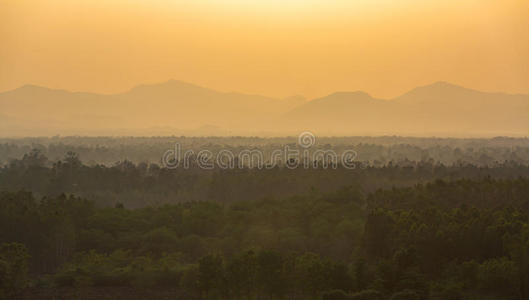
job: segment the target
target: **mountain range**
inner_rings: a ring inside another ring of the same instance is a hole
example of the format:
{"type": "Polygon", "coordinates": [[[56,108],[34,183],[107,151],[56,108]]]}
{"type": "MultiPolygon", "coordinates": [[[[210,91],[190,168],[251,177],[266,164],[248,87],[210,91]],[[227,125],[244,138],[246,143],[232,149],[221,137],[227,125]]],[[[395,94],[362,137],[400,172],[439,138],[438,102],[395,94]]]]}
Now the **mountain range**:
{"type": "Polygon", "coordinates": [[[72,92],[28,85],[0,94],[0,136],[75,135],[284,135],[306,130],[325,135],[420,135],[453,136],[492,136],[501,135],[526,136],[529,130],[529,95],[517,95],[481,92],[444,82],[418,87],[398,97],[391,99],[377,99],[364,92],[337,92],[324,97],[308,101],[300,96],[282,99],[231,92],[221,92],[176,80],[159,84],[138,86],[124,93],[107,95],[101,94],[72,92]]]}

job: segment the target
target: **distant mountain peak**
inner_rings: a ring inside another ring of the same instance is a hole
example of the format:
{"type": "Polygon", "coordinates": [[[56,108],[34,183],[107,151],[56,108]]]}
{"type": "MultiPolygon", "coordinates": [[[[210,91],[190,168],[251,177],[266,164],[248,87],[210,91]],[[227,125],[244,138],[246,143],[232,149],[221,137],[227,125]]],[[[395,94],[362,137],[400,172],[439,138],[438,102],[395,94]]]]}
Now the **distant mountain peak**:
{"type": "Polygon", "coordinates": [[[402,95],[394,99],[398,102],[405,103],[419,103],[438,102],[442,100],[443,102],[460,97],[470,97],[473,95],[481,93],[477,91],[470,89],[444,81],[439,81],[428,85],[417,87],[402,95]]]}
{"type": "Polygon", "coordinates": [[[202,88],[197,85],[182,81],[173,79],[169,79],[169,80],[163,82],[148,84],[142,84],[138,85],[131,89],[153,88],[162,87],[191,87],[202,88]]]}
{"type": "Polygon", "coordinates": [[[8,91],[0,93],[0,94],[5,93],[16,93],[29,94],[50,93],[69,93],[68,91],[61,89],[54,89],[41,86],[32,84],[26,84],[22,86],[13,90],[8,91]]]}
{"type": "Polygon", "coordinates": [[[295,101],[306,102],[307,100],[307,98],[305,96],[301,95],[291,95],[293,96],[289,96],[285,98],[283,98],[283,100],[288,101],[295,101]]]}
{"type": "Polygon", "coordinates": [[[367,93],[360,91],[342,91],[340,92],[336,92],[324,97],[307,102],[295,108],[286,114],[289,116],[301,116],[302,118],[309,115],[309,118],[319,118],[323,116],[334,116],[348,114],[353,111],[366,110],[364,109],[378,108],[380,104],[386,103],[386,101],[374,98],[367,93]]]}
{"type": "Polygon", "coordinates": [[[180,80],[172,79],[170,79],[165,82],[163,82],[159,84],[155,84],[153,85],[158,85],[175,86],[181,86],[192,87],[205,88],[198,85],[187,82],[180,80]]]}
{"type": "Polygon", "coordinates": [[[462,86],[451,83],[444,81],[438,81],[431,84],[415,88],[414,90],[429,90],[438,91],[442,90],[455,91],[457,90],[462,91],[473,91],[473,90],[466,88],[462,86]]]}
{"type": "Polygon", "coordinates": [[[340,98],[359,99],[373,99],[373,97],[367,93],[362,91],[351,91],[353,92],[347,91],[338,91],[340,92],[335,92],[327,96],[326,98],[340,98]]]}
{"type": "Polygon", "coordinates": [[[31,84],[26,84],[21,86],[17,89],[23,89],[38,88],[42,88],[42,87],[37,85],[31,84]]]}
{"type": "Polygon", "coordinates": [[[164,82],[151,84],[144,84],[134,87],[126,93],[149,93],[154,92],[158,93],[177,92],[208,92],[206,93],[216,92],[216,91],[203,87],[190,83],[173,79],[164,82]]]}
{"type": "Polygon", "coordinates": [[[32,84],[26,84],[14,90],[22,90],[20,91],[29,90],[51,90],[51,89],[44,87],[32,84]]]}
{"type": "Polygon", "coordinates": [[[446,81],[439,81],[435,82],[429,85],[431,86],[448,87],[462,87],[457,85],[446,81]]]}

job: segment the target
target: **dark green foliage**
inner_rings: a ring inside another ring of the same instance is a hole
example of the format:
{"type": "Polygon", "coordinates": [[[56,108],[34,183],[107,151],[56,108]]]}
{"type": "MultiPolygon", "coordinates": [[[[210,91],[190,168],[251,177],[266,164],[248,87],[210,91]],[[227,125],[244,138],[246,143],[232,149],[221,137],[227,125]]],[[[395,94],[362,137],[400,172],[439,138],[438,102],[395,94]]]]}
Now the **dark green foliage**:
{"type": "Polygon", "coordinates": [[[322,293],[321,300],[347,300],[351,299],[351,296],[347,293],[342,290],[330,290],[332,291],[327,291],[322,293]]]}
{"type": "Polygon", "coordinates": [[[352,294],[349,299],[354,300],[382,300],[384,299],[383,294],[375,290],[366,290],[356,293],[352,294]]]}
{"type": "Polygon", "coordinates": [[[485,261],[478,267],[478,277],[479,289],[491,294],[503,295],[508,298],[515,298],[519,289],[518,272],[518,268],[513,261],[506,258],[499,258],[485,261]]]}
{"type": "Polygon", "coordinates": [[[364,290],[356,293],[350,294],[345,292],[341,290],[333,290],[322,293],[321,300],[383,300],[384,298],[383,294],[375,290],[364,290]]]}
{"type": "Polygon", "coordinates": [[[400,292],[398,292],[396,293],[391,296],[390,300],[420,300],[421,298],[418,293],[412,290],[404,290],[400,292]]]}
{"type": "MultiPolygon", "coordinates": [[[[367,204],[358,188],[347,188],[328,194],[322,193],[278,199],[250,199],[228,203],[208,202],[190,202],[131,209],[124,205],[101,207],[90,201],[67,195],[37,199],[29,192],[0,192],[0,272],[2,296],[19,295],[28,285],[42,289],[97,289],[134,288],[152,290],[177,289],[179,297],[187,299],[436,299],[528,299],[529,257],[529,208],[524,204],[529,194],[529,180],[525,178],[509,179],[494,179],[486,177],[480,180],[437,181],[427,184],[378,191],[367,195],[367,204]]],[[[72,169],[83,168],[72,154],[66,162],[72,169]]],[[[41,163],[38,155],[32,154],[27,165],[37,166],[41,163]]]]}
{"type": "Polygon", "coordinates": [[[224,277],[223,270],[223,261],[221,256],[215,255],[207,255],[199,260],[198,277],[198,287],[202,292],[205,298],[209,298],[213,296],[217,298],[221,295],[222,289],[224,283],[223,279],[224,277]]]}
{"type": "Polygon", "coordinates": [[[0,245],[0,299],[6,299],[18,297],[22,291],[26,288],[29,282],[28,271],[28,260],[29,256],[26,248],[24,245],[17,243],[4,243],[0,245]]]}
{"type": "Polygon", "coordinates": [[[285,271],[284,264],[285,260],[279,252],[267,250],[264,250],[258,253],[257,258],[258,269],[257,274],[257,280],[262,294],[267,295],[270,297],[282,297],[287,291],[288,286],[286,270],[285,271]]]}
{"type": "Polygon", "coordinates": [[[253,251],[248,251],[235,256],[227,263],[226,270],[225,280],[223,283],[230,292],[230,295],[235,298],[250,298],[257,290],[257,277],[259,265],[256,255],[253,251]]]}

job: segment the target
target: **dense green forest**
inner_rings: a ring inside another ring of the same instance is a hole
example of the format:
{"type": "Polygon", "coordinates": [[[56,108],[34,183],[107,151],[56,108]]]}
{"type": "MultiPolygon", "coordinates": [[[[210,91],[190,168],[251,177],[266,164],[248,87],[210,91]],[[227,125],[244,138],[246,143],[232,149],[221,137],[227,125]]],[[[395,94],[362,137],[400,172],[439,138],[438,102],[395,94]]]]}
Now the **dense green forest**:
{"type": "Polygon", "coordinates": [[[51,161],[42,149],[33,149],[18,159],[12,159],[0,169],[0,299],[55,299],[59,298],[102,299],[106,298],[233,299],[529,299],[529,166],[514,160],[497,161],[493,166],[476,165],[466,162],[447,164],[431,160],[410,160],[390,161],[376,167],[369,162],[353,170],[341,167],[322,169],[294,168],[207,170],[195,167],[188,169],[166,169],[155,163],[136,163],[126,160],[110,165],[85,163],[78,154],[70,151],[57,161],[51,161]]]}
{"type": "Polygon", "coordinates": [[[154,163],[136,163],[126,160],[117,162],[110,167],[102,164],[90,165],[83,164],[80,156],[73,152],[67,152],[63,158],[57,161],[51,161],[39,150],[35,149],[25,154],[21,159],[15,159],[0,169],[0,190],[15,192],[21,190],[31,191],[37,196],[56,196],[62,193],[73,194],[93,201],[99,206],[113,206],[119,202],[127,208],[135,208],[147,206],[194,201],[209,201],[225,203],[270,198],[277,199],[311,193],[331,193],[344,187],[353,186],[365,194],[384,188],[411,186],[417,183],[424,183],[437,179],[453,180],[462,178],[477,179],[487,176],[499,179],[515,178],[529,174],[529,165],[511,161],[498,162],[493,166],[479,166],[468,163],[461,163],[446,165],[432,160],[422,161],[403,160],[398,162],[389,161],[382,166],[374,166],[360,162],[356,169],[347,169],[339,165],[335,168],[305,168],[301,166],[293,169],[279,166],[269,169],[243,168],[207,170],[193,165],[187,169],[182,168],[168,169],[154,163]]]}
{"type": "Polygon", "coordinates": [[[65,291],[87,288],[156,288],[162,291],[171,291],[171,295],[192,299],[246,299],[256,297],[271,299],[479,299],[522,299],[528,298],[529,253],[529,179],[501,180],[484,178],[480,180],[437,181],[412,187],[380,190],[364,197],[355,187],[329,194],[232,202],[228,204],[216,202],[192,202],[130,210],[118,204],[114,207],[100,208],[90,201],[72,196],[45,197],[38,200],[28,192],[3,192],[0,197],[0,225],[2,291],[4,296],[41,294],[42,297],[65,291]]]}

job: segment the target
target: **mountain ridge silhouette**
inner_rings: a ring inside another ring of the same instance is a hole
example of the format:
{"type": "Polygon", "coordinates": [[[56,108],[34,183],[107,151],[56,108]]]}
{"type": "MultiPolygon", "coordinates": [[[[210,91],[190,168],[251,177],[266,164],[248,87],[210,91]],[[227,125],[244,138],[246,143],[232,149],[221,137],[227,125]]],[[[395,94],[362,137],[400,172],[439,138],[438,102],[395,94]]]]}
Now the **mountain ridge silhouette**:
{"type": "Polygon", "coordinates": [[[310,130],[332,134],[346,134],[363,133],[368,134],[421,133],[426,134],[443,131],[468,133],[521,134],[529,130],[529,95],[483,92],[442,81],[415,88],[399,96],[389,99],[378,99],[363,91],[340,91],[308,101],[303,97],[295,96],[282,99],[236,92],[221,92],[183,81],[172,79],[161,83],[138,85],[124,92],[112,94],[100,94],[88,92],[74,92],[28,84],[12,90],[0,93],[0,109],[2,113],[0,135],[9,135],[32,132],[43,135],[52,135],[64,132],[86,133],[92,129],[102,132],[106,129],[127,128],[132,132],[145,128],[162,128],[193,129],[200,128],[207,124],[220,128],[225,132],[237,133],[241,130],[249,131],[292,132],[299,130],[310,130]]]}

